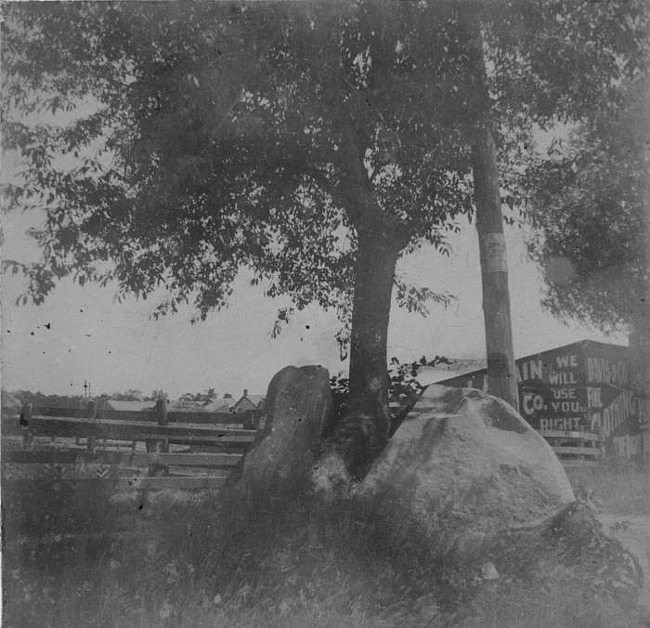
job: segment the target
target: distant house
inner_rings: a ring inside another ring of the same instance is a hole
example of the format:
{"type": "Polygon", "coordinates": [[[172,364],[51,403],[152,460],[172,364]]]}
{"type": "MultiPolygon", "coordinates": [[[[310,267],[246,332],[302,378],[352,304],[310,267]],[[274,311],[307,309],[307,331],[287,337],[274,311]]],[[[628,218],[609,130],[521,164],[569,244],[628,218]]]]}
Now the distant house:
{"type": "Polygon", "coordinates": [[[153,410],[155,403],[154,401],[122,400],[116,400],[108,398],[104,402],[104,409],[126,412],[145,412],[153,410]]]}
{"type": "Polygon", "coordinates": [[[232,406],[231,411],[232,412],[237,414],[249,411],[258,410],[263,410],[264,408],[265,396],[261,395],[255,395],[249,394],[247,389],[244,389],[242,397],[232,406]]]}
{"type": "Polygon", "coordinates": [[[233,413],[233,406],[235,405],[235,401],[230,395],[220,399],[216,399],[206,406],[202,407],[204,411],[212,413],[233,413]]]}
{"type": "Polygon", "coordinates": [[[167,404],[167,410],[170,412],[192,412],[190,413],[200,412],[204,411],[204,406],[199,402],[192,401],[188,400],[180,399],[167,404]]]}

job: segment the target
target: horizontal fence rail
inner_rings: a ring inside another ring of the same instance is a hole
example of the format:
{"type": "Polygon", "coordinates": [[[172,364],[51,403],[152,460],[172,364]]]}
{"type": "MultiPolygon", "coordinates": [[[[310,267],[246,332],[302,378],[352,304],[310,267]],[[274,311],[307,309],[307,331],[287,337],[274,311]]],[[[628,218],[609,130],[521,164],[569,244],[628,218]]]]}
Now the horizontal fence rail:
{"type": "Polygon", "coordinates": [[[553,450],[563,464],[571,465],[592,464],[597,463],[603,457],[603,453],[601,437],[597,434],[587,432],[569,431],[554,431],[551,430],[539,432],[551,446],[553,450]]]}
{"type": "MultiPolygon", "coordinates": [[[[199,424],[218,425],[226,429],[257,429],[264,414],[264,410],[248,410],[240,413],[166,410],[166,422],[173,424],[199,424]]],[[[99,420],[156,423],[160,421],[160,413],[156,408],[140,411],[104,409],[100,408],[89,413],[89,409],[80,408],[36,407],[32,409],[31,415],[64,418],[88,418],[92,416],[99,420]]],[[[7,408],[3,407],[1,411],[3,428],[17,420],[21,411],[14,408],[7,408]]]]}
{"type": "Polygon", "coordinates": [[[589,432],[571,431],[546,430],[539,433],[545,438],[554,438],[577,439],[587,442],[600,442],[601,438],[598,434],[589,432]]]}
{"type": "Polygon", "coordinates": [[[41,451],[9,450],[2,453],[2,461],[7,463],[48,464],[65,464],[90,463],[132,466],[146,466],[154,464],[164,466],[171,466],[169,465],[211,468],[229,468],[236,465],[241,459],[241,454],[207,453],[139,453],[108,451],[41,451]]]}
{"type": "Polygon", "coordinates": [[[118,421],[107,419],[94,419],[65,417],[33,416],[28,419],[28,428],[36,436],[63,437],[92,437],[98,439],[107,439],[131,441],[141,441],[165,439],[174,444],[241,445],[251,445],[255,440],[256,430],[226,429],[216,426],[193,425],[189,424],[181,425],[176,424],[160,425],[144,421],[118,421]]]}

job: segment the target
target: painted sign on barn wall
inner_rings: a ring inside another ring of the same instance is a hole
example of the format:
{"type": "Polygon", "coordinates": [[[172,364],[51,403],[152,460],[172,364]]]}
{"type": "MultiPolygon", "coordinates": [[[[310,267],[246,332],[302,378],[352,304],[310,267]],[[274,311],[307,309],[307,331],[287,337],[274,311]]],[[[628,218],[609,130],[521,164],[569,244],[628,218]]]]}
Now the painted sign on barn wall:
{"type": "MultiPolygon", "coordinates": [[[[587,431],[599,433],[611,451],[627,458],[641,453],[638,405],[633,386],[633,380],[627,348],[590,341],[583,341],[516,360],[518,372],[520,413],[533,427],[541,432],[552,430],[569,431],[587,431]]],[[[485,370],[457,377],[440,383],[485,388],[485,370]]]]}

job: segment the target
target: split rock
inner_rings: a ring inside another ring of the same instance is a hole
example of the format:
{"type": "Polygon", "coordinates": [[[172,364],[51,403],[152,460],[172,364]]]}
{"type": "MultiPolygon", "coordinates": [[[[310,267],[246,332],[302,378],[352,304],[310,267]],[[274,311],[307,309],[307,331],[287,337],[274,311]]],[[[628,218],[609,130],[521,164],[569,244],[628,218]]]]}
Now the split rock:
{"type": "Polygon", "coordinates": [[[428,387],[355,491],[355,497],[376,497],[384,507],[406,514],[433,530],[446,526],[450,535],[441,551],[453,550],[465,555],[479,549],[480,545],[504,530],[535,526],[576,500],[563,468],[548,443],[527,424],[511,406],[501,400],[474,389],[462,389],[433,385],[428,387]]]}

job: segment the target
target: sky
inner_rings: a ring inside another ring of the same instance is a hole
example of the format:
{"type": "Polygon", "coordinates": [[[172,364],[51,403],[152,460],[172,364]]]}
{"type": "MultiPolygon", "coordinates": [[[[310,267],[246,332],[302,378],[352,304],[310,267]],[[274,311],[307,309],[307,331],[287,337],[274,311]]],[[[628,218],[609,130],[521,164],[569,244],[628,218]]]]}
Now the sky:
{"type": "MultiPolygon", "coordinates": [[[[286,365],[321,364],[333,374],[347,370],[347,363],[342,363],[334,336],[338,325],[334,315],[313,307],[298,313],[277,339],[270,335],[278,306],[288,303],[265,298],[261,289],[249,286],[245,276],[239,277],[229,308],[211,314],[205,322],[189,323],[195,311],[189,306],[156,322],[151,316],[157,301],[154,295],[145,301],[131,299],[121,303],[114,302],[115,288],[92,285],[80,287],[67,280],[60,283],[43,305],[16,306],[16,298],[25,291],[26,283],[22,276],[5,274],[2,278],[2,387],[7,390],[25,389],[50,394],[84,394],[84,382],[89,381],[93,395],[137,389],[148,395],[155,389],[164,389],[172,398],[213,387],[221,397],[226,392],[238,397],[245,388],[254,394],[264,394],[272,376],[286,365]]],[[[449,308],[433,305],[428,318],[391,308],[388,355],[406,361],[439,355],[455,358],[484,357],[484,333],[477,235],[473,225],[465,224],[458,235],[451,236],[452,254],[448,259],[429,247],[399,262],[398,273],[435,291],[448,291],[457,297],[449,308]]],[[[516,358],[586,338],[625,345],[626,336],[606,336],[594,329],[578,324],[563,325],[540,307],[543,285],[536,266],[527,259],[524,230],[510,226],[506,231],[509,261],[514,343],[516,358]]],[[[38,214],[14,212],[4,215],[4,258],[26,262],[38,257],[38,250],[24,232],[39,219],[38,214]]]]}

